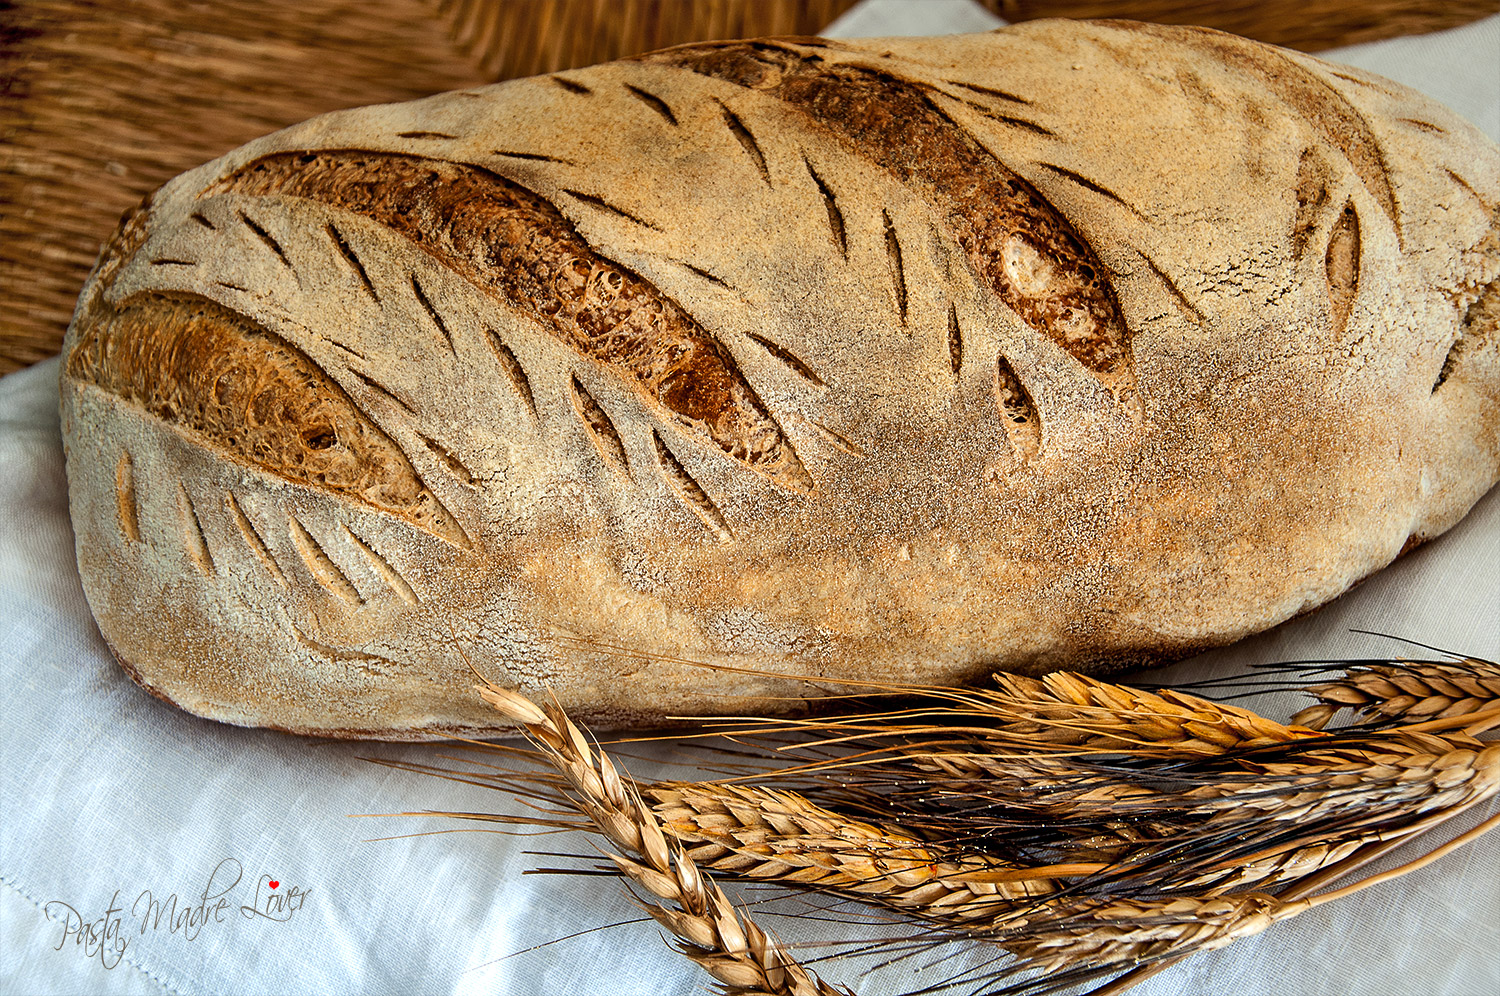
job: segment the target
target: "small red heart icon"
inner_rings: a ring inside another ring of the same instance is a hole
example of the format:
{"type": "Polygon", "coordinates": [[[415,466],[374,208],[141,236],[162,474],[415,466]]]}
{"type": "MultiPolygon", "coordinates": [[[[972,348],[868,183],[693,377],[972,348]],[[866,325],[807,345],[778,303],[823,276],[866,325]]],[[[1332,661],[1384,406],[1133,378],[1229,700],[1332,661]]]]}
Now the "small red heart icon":
{"type": "Polygon", "coordinates": [[[275,890],[279,885],[279,881],[275,880],[270,880],[268,883],[270,889],[275,890]]]}

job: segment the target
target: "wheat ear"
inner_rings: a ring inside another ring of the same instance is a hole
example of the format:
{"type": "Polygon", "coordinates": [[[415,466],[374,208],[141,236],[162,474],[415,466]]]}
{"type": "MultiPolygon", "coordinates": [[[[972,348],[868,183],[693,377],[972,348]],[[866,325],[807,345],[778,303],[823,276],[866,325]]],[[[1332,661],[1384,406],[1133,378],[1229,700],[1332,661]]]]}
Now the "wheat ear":
{"type": "Polygon", "coordinates": [[[1030,900],[1058,890],[1057,876],[1090,874],[1103,868],[1097,864],[1027,868],[983,854],[970,853],[948,858],[940,849],[894,827],[882,827],[822,808],[796,793],[760,787],[710,783],[660,783],[644,789],[665,832],[690,847],[689,855],[705,868],[742,878],[845,893],[865,900],[923,914],[941,913],[944,919],[966,922],[994,922],[1030,900]]]}
{"type": "MultiPolygon", "coordinates": [[[[1278,897],[1251,893],[1204,902],[1191,899],[1109,904],[1122,919],[1104,935],[1090,929],[1087,920],[1106,918],[1106,903],[1084,910],[1071,921],[1044,923],[1029,936],[1011,938],[1004,946],[1024,957],[1034,957],[1054,970],[1065,970],[1081,963],[1095,968],[1087,974],[1096,976],[1098,968],[1136,966],[1131,972],[1089,992],[1084,996],[1118,996],[1140,982],[1197,951],[1215,948],[1260,931],[1275,922],[1414,872],[1500,827],[1499,813],[1422,856],[1388,871],[1373,875],[1336,890],[1306,898],[1316,876],[1278,897]],[[1113,932],[1133,918],[1147,929],[1113,932]],[[1175,933],[1170,925],[1178,921],[1183,929],[1175,933]]],[[[1375,858],[1374,852],[1360,861],[1375,858]]]]}
{"type": "Polygon", "coordinates": [[[1398,662],[1351,668],[1342,679],[1305,689],[1321,701],[1294,715],[1293,722],[1321,731],[1340,710],[1348,708],[1367,722],[1414,722],[1470,715],[1500,703],[1500,664],[1475,657],[1452,663],[1430,661],[1398,662]]]}
{"type": "Polygon", "coordinates": [[[1014,747],[1029,751],[1126,750],[1138,753],[1213,754],[1319,736],[1319,731],[1266,719],[1250,711],[1169,689],[1151,693],[1069,672],[1057,672],[1038,678],[996,673],[994,689],[910,689],[934,700],[919,707],[855,717],[820,717],[790,721],[756,721],[756,726],[737,733],[816,732],[820,738],[812,744],[858,744],[867,740],[881,743],[881,752],[953,758],[961,765],[962,754],[1014,747]]]}
{"type": "Polygon", "coordinates": [[[1081,964],[1103,968],[1154,961],[1183,953],[1212,950],[1261,931],[1273,923],[1311,908],[1308,899],[1285,903],[1261,892],[1214,898],[1182,897],[1153,901],[1114,899],[1076,905],[1073,910],[1048,910],[1054,915],[999,939],[1000,945],[1045,972],[1057,972],[1081,964]]]}
{"type": "Polygon", "coordinates": [[[621,854],[608,855],[623,874],[647,892],[671,905],[643,903],[648,913],[682,942],[682,951],[711,974],[732,996],[849,996],[848,991],[828,985],[798,963],[779,943],[733,906],[721,889],[702,873],[680,844],[667,838],[651,809],[603,752],[595,751],[583,733],[558,707],[543,709],[521,694],[491,684],[476,687],[481,697],[501,714],[520,724],[542,755],[549,760],[574,790],[569,800],[621,854]]]}
{"type": "Polygon", "coordinates": [[[1360,807],[1448,809],[1494,792],[1500,779],[1500,745],[1464,744],[1442,737],[1399,730],[1369,738],[1304,742],[1295,750],[1237,753],[1223,763],[1203,766],[1193,776],[1183,767],[1176,781],[1153,786],[1153,777],[1082,777],[1089,759],[1001,757],[983,759],[992,779],[989,798],[1017,809],[1061,817],[1147,817],[1170,810],[1190,818],[1230,817],[1247,819],[1246,809],[1258,811],[1256,817],[1286,821],[1324,818],[1360,807]]]}
{"type": "Polygon", "coordinates": [[[1250,711],[1170,689],[1148,692],[1070,672],[1058,672],[1035,678],[1003,674],[994,675],[999,690],[989,699],[997,713],[1008,720],[1006,733],[1022,739],[1029,748],[1044,743],[1100,749],[1169,750],[1176,754],[1213,754],[1315,736],[1315,731],[1268,720],[1250,711]]]}

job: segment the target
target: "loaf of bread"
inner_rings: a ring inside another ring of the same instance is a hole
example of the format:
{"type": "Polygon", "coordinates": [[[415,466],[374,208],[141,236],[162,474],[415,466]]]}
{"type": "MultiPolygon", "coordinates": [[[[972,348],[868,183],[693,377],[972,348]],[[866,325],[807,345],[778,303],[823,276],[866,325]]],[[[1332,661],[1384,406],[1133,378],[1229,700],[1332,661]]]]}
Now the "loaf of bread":
{"type": "Polygon", "coordinates": [[[213,719],[345,737],[423,737],[493,727],[470,666],[606,726],[654,724],[678,715],[792,711],[813,685],[787,676],[941,684],[1062,667],[1100,671],[1173,659],[1256,632],[1318,605],[1459,519],[1500,475],[1500,150],[1467,123],[1412,91],[1368,74],[1208,30],[1052,20],[975,36],[846,42],[804,38],[696,44],[607,65],[320,117],[256,141],[172,181],[123,221],[82,294],[64,351],[62,402],[79,570],[103,634],[127,670],[151,692],[213,719]]]}

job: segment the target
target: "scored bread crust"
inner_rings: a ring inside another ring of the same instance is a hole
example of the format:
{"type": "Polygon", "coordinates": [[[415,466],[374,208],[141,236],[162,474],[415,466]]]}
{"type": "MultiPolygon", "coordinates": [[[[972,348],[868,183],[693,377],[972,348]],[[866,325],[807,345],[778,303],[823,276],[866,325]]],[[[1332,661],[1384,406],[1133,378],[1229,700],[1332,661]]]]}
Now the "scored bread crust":
{"type": "Polygon", "coordinates": [[[171,181],[121,224],[84,289],[63,351],[63,424],[80,574],[103,635],[134,678],[160,696],[211,719],[338,736],[410,738],[496,728],[469,666],[606,726],[654,724],[681,715],[788,712],[824,680],[941,684],[978,680],[992,670],[1109,669],[1170,660],[1256,632],[1318,605],[1459,519],[1500,475],[1500,149],[1452,113],[1386,79],[1213,31],[1115,22],[1044,21],[974,36],[844,42],[798,38],[693,45],[566,73],[321,116],[251,143],[171,181]]]}

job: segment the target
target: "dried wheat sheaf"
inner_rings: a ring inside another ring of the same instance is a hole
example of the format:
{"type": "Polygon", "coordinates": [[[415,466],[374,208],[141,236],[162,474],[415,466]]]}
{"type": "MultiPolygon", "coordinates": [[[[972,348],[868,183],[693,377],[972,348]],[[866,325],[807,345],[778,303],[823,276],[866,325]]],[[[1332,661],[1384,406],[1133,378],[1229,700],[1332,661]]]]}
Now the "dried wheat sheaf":
{"type": "MultiPolygon", "coordinates": [[[[506,789],[559,808],[522,818],[475,813],[437,815],[586,829],[604,837],[617,871],[651,897],[643,906],[728,993],[819,994],[849,992],[825,983],[725,897],[715,879],[768,883],[871,905],[910,927],[909,936],[986,943],[1010,957],[938,983],[1018,996],[1057,992],[1114,977],[1094,993],[1116,993],[1193,951],[1212,949],[1434,859],[1494,827],[1497,816],[1403,868],[1319,894],[1330,882],[1492,796],[1500,786],[1500,745],[1479,738],[1500,724],[1500,664],[1473,659],[1342,662],[1337,677],[1305,689],[1319,700],[1288,725],[1178,689],[1149,692],[1065,672],[1034,679],[1000,674],[989,689],[872,688],[897,704],[851,716],[719,722],[735,777],[635,785],[563,712],[487,682],[478,693],[524,729],[542,769],[485,766],[474,772],[404,763],[400,766],[506,789]],[[1345,708],[1354,709],[1359,725],[1324,729],[1345,708]]],[[[1305,662],[1265,669],[1245,683],[1292,687],[1331,677],[1332,663],[1305,662]]]]}

